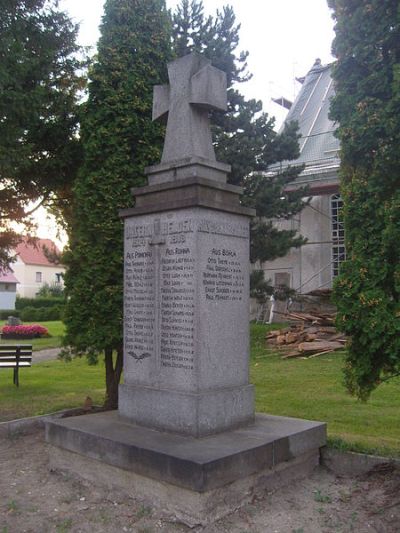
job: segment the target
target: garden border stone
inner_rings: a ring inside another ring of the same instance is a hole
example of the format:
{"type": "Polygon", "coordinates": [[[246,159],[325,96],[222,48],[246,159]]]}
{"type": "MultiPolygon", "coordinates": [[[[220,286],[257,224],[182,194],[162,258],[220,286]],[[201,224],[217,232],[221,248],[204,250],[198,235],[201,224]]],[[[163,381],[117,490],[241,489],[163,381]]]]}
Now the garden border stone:
{"type": "Polygon", "coordinates": [[[400,467],[400,459],[388,457],[339,450],[328,446],[323,446],[320,451],[321,455],[321,464],[336,475],[341,476],[357,476],[365,474],[381,464],[392,464],[400,467]]]}
{"type": "Polygon", "coordinates": [[[62,418],[67,413],[78,414],[83,410],[80,408],[76,408],[74,409],[66,409],[49,414],[35,416],[12,420],[10,421],[0,422],[0,438],[9,437],[16,435],[23,435],[31,433],[44,428],[47,421],[62,418]]]}

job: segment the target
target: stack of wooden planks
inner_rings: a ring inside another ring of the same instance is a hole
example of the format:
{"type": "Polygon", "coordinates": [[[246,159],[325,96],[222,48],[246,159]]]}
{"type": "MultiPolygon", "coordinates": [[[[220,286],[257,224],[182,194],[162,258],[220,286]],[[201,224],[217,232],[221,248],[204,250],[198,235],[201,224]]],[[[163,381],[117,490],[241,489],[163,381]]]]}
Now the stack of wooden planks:
{"type": "Polygon", "coordinates": [[[270,346],[278,347],[283,359],[290,358],[301,357],[305,358],[316,357],[328,353],[343,349],[346,342],[345,336],[337,331],[335,327],[335,315],[325,314],[315,314],[291,312],[284,315],[283,319],[290,322],[289,326],[283,329],[270,331],[266,336],[267,344],[270,346]]]}

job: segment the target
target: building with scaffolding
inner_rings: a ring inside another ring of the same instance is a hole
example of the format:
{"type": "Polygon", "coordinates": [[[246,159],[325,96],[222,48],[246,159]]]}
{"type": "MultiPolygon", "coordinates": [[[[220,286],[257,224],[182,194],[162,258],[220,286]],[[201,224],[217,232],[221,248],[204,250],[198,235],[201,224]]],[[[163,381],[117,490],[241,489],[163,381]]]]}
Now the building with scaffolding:
{"type": "MultiPolygon", "coordinates": [[[[285,122],[298,121],[300,137],[300,155],[298,159],[289,163],[293,165],[298,164],[304,165],[304,169],[298,177],[287,189],[308,186],[309,204],[291,220],[277,220],[276,225],[283,229],[295,229],[307,239],[307,243],[299,249],[292,249],[287,256],[262,264],[266,279],[270,279],[273,286],[288,286],[300,294],[307,294],[323,289],[331,288],[334,277],[338,274],[341,261],[345,259],[344,230],[340,218],[342,202],[340,197],[338,172],[340,163],[339,154],[339,141],[334,135],[335,125],[329,118],[330,101],[334,93],[333,81],[331,75],[331,65],[323,66],[318,59],[304,78],[298,80],[303,85],[295,101],[291,106],[285,122]]],[[[276,172],[290,162],[269,168],[269,172],[276,172]]]]}

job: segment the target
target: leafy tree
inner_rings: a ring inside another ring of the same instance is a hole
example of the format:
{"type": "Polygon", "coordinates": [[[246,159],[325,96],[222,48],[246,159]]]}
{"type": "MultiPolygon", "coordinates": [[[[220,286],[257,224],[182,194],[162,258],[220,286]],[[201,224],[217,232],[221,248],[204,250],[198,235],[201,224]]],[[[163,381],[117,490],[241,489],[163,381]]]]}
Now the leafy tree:
{"type": "Polygon", "coordinates": [[[82,142],[84,150],[84,162],[74,185],[69,250],[64,257],[68,268],[65,278],[67,301],[65,320],[67,328],[65,344],[72,347],[72,352],[79,355],[86,354],[92,364],[97,362],[99,355],[104,353],[106,370],[106,406],[116,408],[118,403],[118,387],[123,365],[122,336],[123,272],[123,226],[118,214],[119,209],[132,206],[131,187],[144,185],[144,168],[160,159],[163,129],[152,121],[152,89],[155,84],[166,82],[166,65],[171,57],[169,18],[163,0],[106,0],[97,57],[90,71],[88,99],[83,108],[81,127],[82,142]]]}
{"type": "Polygon", "coordinates": [[[10,261],[10,249],[18,243],[18,237],[10,226],[10,222],[29,222],[29,215],[25,206],[30,202],[46,201],[63,189],[68,187],[75,175],[80,157],[79,143],[76,137],[77,122],[76,109],[78,95],[84,83],[79,70],[84,64],[78,57],[79,48],[76,43],[77,28],[66,15],[58,9],[56,0],[2,0],[0,12],[0,220],[0,268],[10,261]]]}
{"type": "Polygon", "coordinates": [[[333,49],[338,59],[333,74],[336,85],[336,95],[331,109],[332,118],[341,123],[338,132],[342,148],[341,187],[344,204],[344,220],[348,258],[336,285],[336,297],[338,308],[338,326],[351,337],[346,363],[345,374],[348,391],[365,400],[380,382],[400,373],[400,165],[400,10],[398,0],[328,0],[336,21],[336,36],[333,49]]]}
{"type": "MultiPolygon", "coordinates": [[[[195,51],[202,53],[212,61],[213,65],[227,72],[228,86],[228,110],[227,114],[215,113],[213,117],[215,146],[217,159],[230,164],[232,168],[230,182],[244,187],[243,204],[257,208],[257,218],[251,223],[251,262],[271,260],[286,255],[290,248],[300,246],[306,241],[294,231],[277,229],[271,221],[275,218],[290,218],[304,207],[304,189],[284,194],[285,186],[295,178],[302,169],[298,167],[288,167],[284,172],[274,175],[265,173],[269,166],[275,163],[295,159],[299,154],[297,125],[294,123],[286,127],[280,135],[274,131],[274,120],[262,111],[262,101],[246,100],[236,87],[251,77],[247,70],[247,62],[248,52],[236,53],[239,42],[239,29],[232,7],[226,6],[213,17],[205,15],[202,1],[196,0],[182,0],[173,17],[173,36],[175,53],[179,56],[195,51]]],[[[264,289],[268,286],[258,274],[257,279],[264,289]]]]}

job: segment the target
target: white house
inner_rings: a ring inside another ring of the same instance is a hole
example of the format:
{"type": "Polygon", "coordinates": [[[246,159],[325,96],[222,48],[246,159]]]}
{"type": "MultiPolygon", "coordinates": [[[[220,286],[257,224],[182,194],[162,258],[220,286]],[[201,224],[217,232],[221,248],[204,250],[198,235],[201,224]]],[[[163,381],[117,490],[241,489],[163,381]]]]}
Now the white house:
{"type": "Polygon", "coordinates": [[[16,293],[22,297],[35,297],[40,288],[45,284],[51,285],[58,284],[63,287],[63,274],[66,268],[57,262],[51,262],[46,254],[46,249],[57,256],[60,252],[54,243],[49,239],[35,239],[35,243],[31,243],[25,238],[17,247],[15,251],[17,259],[12,265],[15,275],[19,282],[16,293]]]}
{"type": "Polygon", "coordinates": [[[0,310],[11,310],[15,309],[16,293],[16,288],[18,283],[19,283],[12,270],[9,269],[5,270],[0,270],[0,310]]]}
{"type": "MultiPolygon", "coordinates": [[[[287,256],[263,264],[266,279],[270,279],[274,286],[286,285],[303,295],[321,289],[331,288],[334,277],[338,274],[340,263],[345,259],[344,230],[339,216],[342,203],[339,193],[339,183],[338,172],[340,163],[339,154],[339,141],[334,137],[335,125],[328,117],[330,101],[334,93],[333,81],[331,77],[331,65],[323,66],[318,59],[305,78],[301,79],[302,87],[284,122],[298,121],[301,136],[300,143],[300,157],[289,164],[305,164],[305,169],[287,189],[308,186],[307,196],[311,198],[308,206],[290,221],[276,221],[277,226],[284,228],[297,229],[299,233],[308,239],[307,243],[299,249],[292,249],[287,256]]],[[[268,170],[275,173],[278,169],[278,165],[268,170]]]]}

